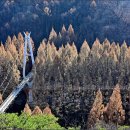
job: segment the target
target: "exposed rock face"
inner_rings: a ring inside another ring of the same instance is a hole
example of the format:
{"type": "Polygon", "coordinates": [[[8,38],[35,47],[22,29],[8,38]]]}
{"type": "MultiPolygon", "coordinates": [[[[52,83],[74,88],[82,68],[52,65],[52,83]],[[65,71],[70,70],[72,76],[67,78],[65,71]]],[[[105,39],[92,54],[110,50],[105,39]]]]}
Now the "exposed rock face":
{"type": "Polygon", "coordinates": [[[41,115],[42,113],[41,108],[40,110],[39,106],[36,106],[33,111],[32,114],[33,115],[41,115]]]}

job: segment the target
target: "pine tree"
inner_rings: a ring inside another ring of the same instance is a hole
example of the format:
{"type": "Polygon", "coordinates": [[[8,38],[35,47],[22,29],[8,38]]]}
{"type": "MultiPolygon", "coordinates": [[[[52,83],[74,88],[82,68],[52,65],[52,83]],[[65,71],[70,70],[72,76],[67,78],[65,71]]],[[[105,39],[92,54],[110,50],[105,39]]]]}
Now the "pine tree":
{"type": "Polygon", "coordinates": [[[12,42],[11,38],[12,37],[8,36],[5,44],[5,49],[7,50],[10,45],[12,42]]]}
{"type": "Polygon", "coordinates": [[[105,39],[104,43],[103,41],[103,51],[107,50],[109,53],[110,47],[110,41],[108,39],[105,39]]]}
{"type": "Polygon", "coordinates": [[[91,5],[91,7],[96,7],[97,5],[96,6],[96,1],[94,0],[92,0],[91,5]]]}
{"type": "Polygon", "coordinates": [[[10,52],[13,58],[13,61],[17,63],[18,59],[19,61],[18,57],[18,53],[15,46],[13,42],[12,43],[8,45],[7,51],[11,51],[10,52]]]}
{"type": "Polygon", "coordinates": [[[19,61],[18,59],[18,64],[21,68],[23,64],[23,54],[24,48],[24,44],[20,44],[18,50],[18,57],[19,61]]]}
{"type": "Polygon", "coordinates": [[[110,46],[110,52],[112,49],[115,53],[118,61],[120,60],[120,47],[118,43],[117,45],[114,41],[110,46]]]}
{"type": "Polygon", "coordinates": [[[14,44],[18,51],[17,44],[18,44],[17,37],[14,35],[12,39],[12,43],[14,44]]]}
{"type": "Polygon", "coordinates": [[[29,115],[31,115],[32,112],[28,104],[26,104],[24,109],[23,112],[29,115]]]}
{"type": "Polygon", "coordinates": [[[81,62],[82,62],[88,58],[86,57],[88,57],[90,52],[90,48],[86,40],[85,40],[82,45],[80,51],[79,56],[81,60],[81,62]]]}
{"type": "Polygon", "coordinates": [[[46,54],[47,60],[49,63],[53,61],[52,56],[52,47],[50,43],[51,42],[48,42],[46,48],[45,52],[46,50],[46,54]]]}
{"type": "Polygon", "coordinates": [[[22,34],[20,33],[18,33],[18,36],[17,43],[16,47],[19,53],[21,51],[21,47],[24,47],[24,38],[22,34]]]}
{"type": "Polygon", "coordinates": [[[126,55],[128,47],[127,46],[126,42],[124,40],[124,42],[121,46],[120,54],[121,52],[120,56],[122,57],[120,57],[121,63],[125,62],[126,60],[126,55]]]}
{"type": "Polygon", "coordinates": [[[125,118],[125,110],[123,110],[122,102],[121,98],[120,89],[119,85],[117,84],[113,91],[113,92],[110,98],[109,102],[105,108],[104,113],[104,118],[107,123],[108,121],[111,122],[118,124],[122,124],[124,122],[125,118]]]}
{"type": "Polygon", "coordinates": [[[111,59],[112,60],[116,63],[117,62],[118,62],[117,56],[116,55],[114,49],[113,49],[109,52],[109,56],[111,59]]]}
{"type": "Polygon", "coordinates": [[[49,41],[52,42],[53,41],[54,42],[55,41],[57,37],[57,33],[55,31],[53,27],[52,29],[49,36],[49,41]]]}
{"type": "Polygon", "coordinates": [[[120,61],[120,57],[121,49],[119,45],[119,44],[118,42],[117,47],[115,51],[116,54],[119,61],[120,61]]]}
{"type": "Polygon", "coordinates": [[[92,46],[91,53],[97,55],[95,54],[99,54],[97,53],[101,54],[103,49],[101,44],[100,43],[99,39],[95,38],[97,39],[95,40],[92,46]]]}
{"type": "Polygon", "coordinates": [[[70,23],[68,30],[69,35],[73,35],[74,34],[74,30],[71,24],[70,23]]]}
{"type": "Polygon", "coordinates": [[[6,55],[6,53],[4,45],[1,43],[0,48],[0,57],[5,57],[6,55]]]}
{"type": "Polygon", "coordinates": [[[58,54],[58,52],[54,43],[52,43],[51,48],[52,51],[50,52],[52,52],[51,55],[53,61],[55,58],[58,54]]]}
{"type": "Polygon", "coordinates": [[[102,94],[100,90],[99,89],[96,95],[96,97],[91,110],[89,115],[87,125],[89,128],[92,127],[101,120],[103,119],[103,110],[104,112],[103,98],[102,94]]]}
{"type": "Polygon", "coordinates": [[[44,110],[43,109],[43,114],[48,115],[52,115],[51,108],[50,110],[49,106],[48,104],[44,110]]]}
{"type": "Polygon", "coordinates": [[[61,33],[63,36],[66,32],[66,29],[64,24],[62,27],[61,33]]]}
{"type": "Polygon", "coordinates": [[[70,23],[68,30],[68,32],[66,36],[66,42],[67,42],[71,43],[76,41],[76,37],[74,31],[74,30],[71,24],[70,23]]]}
{"type": "Polygon", "coordinates": [[[9,61],[13,61],[13,57],[10,51],[8,49],[6,52],[6,59],[9,61]]]}
{"type": "Polygon", "coordinates": [[[12,67],[11,75],[13,79],[14,85],[11,86],[15,86],[19,83],[20,75],[20,70],[19,72],[18,68],[16,64],[13,64],[12,67]]]}
{"type": "Polygon", "coordinates": [[[37,106],[36,106],[33,111],[32,114],[33,115],[41,115],[42,113],[41,109],[37,106]]]}
{"type": "MultiPolygon", "coordinates": [[[[46,44],[44,40],[43,40],[38,49],[37,56],[35,62],[35,66],[36,70],[35,70],[36,72],[34,84],[33,83],[34,100],[38,102],[39,104],[43,102],[40,97],[44,94],[46,93],[47,90],[45,90],[44,86],[46,86],[45,81],[44,83],[46,76],[48,79],[50,75],[47,74],[49,74],[48,72],[50,68],[50,66],[49,68],[50,62],[48,62],[48,55],[52,52],[50,51],[51,47],[50,43],[48,42],[46,46],[46,44]],[[42,91],[43,93],[41,93],[42,91]]],[[[44,95],[44,96],[45,97],[47,95],[44,95]]]]}
{"type": "Polygon", "coordinates": [[[74,58],[72,54],[73,54],[72,48],[69,43],[67,43],[64,50],[61,51],[63,51],[62,54],[63,58],[62,56],[63,59],[61,60],[64,60],[65,64],[68,65],[72,63],[73,59],[74,58]]]}
{"type": "Polygon", "coordinates": [[[20,73],[17,66],[16,61],[18,59],[17,55],[18,56],[16,48],[13,43],[9,43],[11,44],[8,44],[6,51],[4,50],[4,46],[1,46],[3,53],[5,53],[5,56],[3,58],[4,61],[3,62],[1,65],[1,68],[2,66],[4,72],[3,75],[2,79],[4,79],[7,75],[7,79],[4,83],[3,86],[8,87],[8,89],[6,89],[6,91],[4,95],[5,96],[7,96],[18,83],[19,83],[20,73]]]}
{"type": "Polygon", "coordinates": [[[20,43],[20,44],[24,42],[24,39],[22,34],[20,33],[18,33],[18,40],[20,43]]]}
{"type": "Polygon", "coordinates": [[[65,48],[64,49],[63,43],[61,47],[60,46],[58,50],[59,56],[62,56],[63,53],[65,48]]]}
{"type": "Polygon", "coordinates": [[[71,47],[72,51],[72,56],[75,61],[78,56],[78,53],[75,43],[73,42],[71,47]]]}
{"type": "Polygon", "coordinates": [[[45,63],[46,57],[46,51],[45,53],[46,45],[46,44],[43,40],[39,47],[37,52],[36,63],[39,64],[37,63],[44,64],[45,63]]]}

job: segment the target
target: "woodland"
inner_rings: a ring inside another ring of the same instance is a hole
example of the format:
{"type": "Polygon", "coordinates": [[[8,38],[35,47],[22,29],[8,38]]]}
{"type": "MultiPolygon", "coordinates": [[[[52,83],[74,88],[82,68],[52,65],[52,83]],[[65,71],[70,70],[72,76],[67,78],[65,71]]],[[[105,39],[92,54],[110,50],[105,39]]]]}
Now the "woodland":
{"type": "MultiPolygon", "coordinates": [[[[0,40],[5,41],[8,35],[12,36],[18,34],[18,32],[22,32],[27,30],[32,32],[32,36],[35,43],[35,47],[39,47],[39,44],[44,37],[47,38],[51,30],[52,26],[55,28],[56,32],[59,32],[63,24],[68,28],[69,24],[72,24],[75,31],[75,37],[76,35],[75,43],[78,49],[80,48],[85,38],[86,38],[90,45],[92,45],[93,41],[98,37],[102,43],[105,38],[107,38],[111,41],[120,42],[120,45],[125,39],[129,45],[130,37],[129,39],[130,29],[130,14],[129,12],[130,4],[129,0],[74,0],[0,0],[0,30],[1,34],[0,36],[0,40]]],[[[63,44],[64,43],[57,43],[56,46],[63,44]]]]}
{"type": "MultiPolygon", "coordinates": [[[[36,109],[40,115],[44,113],[41,109],[46,108],[50,110],[46,113],[53,114],[59,118],[59,125],[66,127],[79,127],[79,126],[83,129],[92,129],[97,124],[103,123],[107,125],[108,124],[113,124],[117,130],[119,125],[129,125],[130,123],[129,116],[130,118],[130,95],[129,91],[130,81],[130,48],[124,40],[122,45],[114,42],[110,43],[109,39],[105,39],[102,44],[97,37],[90,48],[89,43],[85,39],[79,51],[77,48],[74,41],[75,38],[73,26],[71,24],[67,30],[64,24],[61,30],[58,34],[53,27],[48,38],[42,40],[38,49],[35,49],[35,44],[31,38],[31,41],[35,56],[35,66],[36,67],[32,66],[32,72],[35,72],[34,80],[32,89],[33,91],[34,105],[31,109],[26,103],[24,110],[24,112],[34,116],[35,111],[31,111],[36,109]],[[59,48],[54,45],[59,42],[61,45],[59,48]]],[[[0,90],[1,94],[0,99],[0,104],[2,102],[22,79],[22,66],[23,58],[24,38],[21,32],[16,36],[11,37],[9,35],[5,43],[1,43],[0,48],[0,90]]],[[[27,69],[31,68],[29,58],[28,63],[27,69]]],[[[13,116],[17,118],[17,114],[13,116]]],[[[0,116],[1,119],[4,118],[0,116]]]]}

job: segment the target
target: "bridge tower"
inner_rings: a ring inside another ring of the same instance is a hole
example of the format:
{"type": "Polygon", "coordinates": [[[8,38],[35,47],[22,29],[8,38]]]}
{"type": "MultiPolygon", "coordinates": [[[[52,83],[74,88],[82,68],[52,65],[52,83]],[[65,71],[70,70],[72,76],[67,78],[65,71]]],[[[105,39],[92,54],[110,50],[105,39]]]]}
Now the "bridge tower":
{"type": "Polygon", "coordinates": [[[30,36],[31,33],[24,33],[25,37],[24,50],[23,67],[23,79],[20,84],[16,87],[15,88],[10,94],[4,101],[0,106],[0,113],[4,113],[7,109],[9,106],[17,96],[23,88],[27,85],[28,85],[29,91],[29,103],[33,103],[32,93],[32,89],[31,89],[33,81],[34,75],[36,75],[31,72],[27,75],[26,75],[25,71],[26,73],[26,68],[27,58],[30,56],[31,57],[32,65],[34,64],[34,59],[32,46],[30,36]]]}
{"type": "MultiPolygon", "coordinates": [[[[27,59],[30,55],[31,58],[32,66],[34,65],[34,61],[33,50],[31,42],[31,37],[30,39],[31,31],[30,33],[26,32],[27,33],[24,32],[25,37],[24,40],[25,40],[24,43],[24,50],[23,65],[23,78],[26,78],[26,67],[27,59]]],[[[27,84],[29,88],[29,103],[32,103],[33,102],[32,89],[31,89],[33,81],[29,81],[27,84]]]]}

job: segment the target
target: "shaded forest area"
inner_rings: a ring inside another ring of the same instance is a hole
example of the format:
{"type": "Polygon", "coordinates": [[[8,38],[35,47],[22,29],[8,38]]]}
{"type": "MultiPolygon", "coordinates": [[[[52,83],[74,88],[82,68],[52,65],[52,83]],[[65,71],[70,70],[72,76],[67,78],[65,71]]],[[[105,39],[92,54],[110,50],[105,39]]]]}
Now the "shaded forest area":
{"type": "MultiPolygon", "coordinates": [[[[0,31],[1,33],[0,38],[4,43],[7,35],[13,36],[13,34],[18,34],[18,32],[22,32],[27,30],[33,32],[32,35],[36,44],[36,48],[38,47],[41,40],[48,37],[51,29],[53,26],[58,34],[63,24],[68,28],[69,24],[72,24],[74,28],[76,37],[75,41],[76,47],[80,48],[85,37],[91,46],[93,42],[97,37],[103,42],[104,39],[107,38],[113,41],[122,43],[124,39],[128,42],[130,40],[129,36],[130,32],[130,19],[129,12],[130,4],[128,0],[123,1],[115,0],[81,0],[83,1],[75,0],[1,0],[0,3],[0,31]]],[[[59,46],[59,44],[56,45],[59,46]]]]}
{"type": "MultiPolygon", "coordinates": [[[[119,43],[111,43],[106,38],[102,44],[97,38],[91,48],[85,39],[79,51],[78,52],[76,46],[73,41],[74,33],[72,25],[71,24],[67,30],[64,25],[61,32],[61,38],[60,44],[62,43],[62,46],[58,48],[55,46],[55,42],[59,42],[59,37],[57,37],[57,34],[53,28],[49,35],[49,39],[43,39],[37,51],[37,55],[35,59],[35,66],[32,71],[35,71],[34,68],[36,69],[35,77],[33,85],[33,90],[34,104],[44,108],[49,104],[50,107],[54,114],[60,118],[60,124],[63,126],[73,126],[90,127],[94,126],[96,122],[103,120],[107,122],[107,123],[112,122],[116,124],[129,124],[129,96],[130,70],[129,72],[130,64],[130,47],[124,42],[120,47],[119,43]],[[70,39],[70,43],[66,43],[66,37],[70,39]]],[[[24,44],[24,40],[23,35],[19,32],[18,36],[8,37],[4,45],[1,42],[0,49],[0,82],[1,84],[0,89],[3,94],[3,98],[4,100],[12,90],[20,81],[22,77],[20,73],[22,69],[23,51],[24,44]]],[[[36,51],[34,42],[31,39],[34,50],[36,51]]]]}

